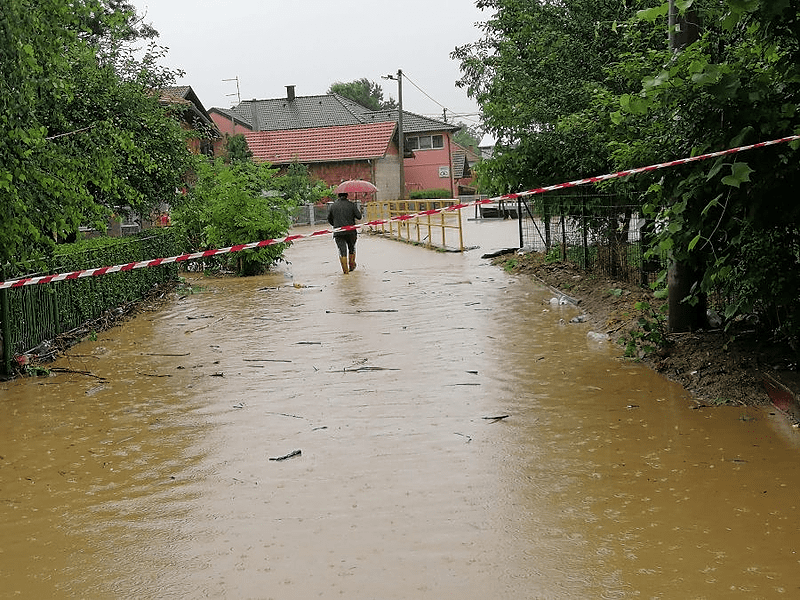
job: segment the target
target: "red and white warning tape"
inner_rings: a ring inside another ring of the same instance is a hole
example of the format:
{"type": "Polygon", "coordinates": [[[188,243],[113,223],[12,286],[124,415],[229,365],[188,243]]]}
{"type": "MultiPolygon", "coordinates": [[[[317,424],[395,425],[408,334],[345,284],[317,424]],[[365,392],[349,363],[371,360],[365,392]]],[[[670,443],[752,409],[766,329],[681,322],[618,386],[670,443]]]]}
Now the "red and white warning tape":
{"type": "Polygon", "coordinates": [[[65,273],[10,280],[0,283],[0,289],[14,288],[83,278],[188,261],[250,249],[262,248],[267,246],[333,234],[340,231],[357,230],[364,227],[381,225],[393,222],[410,220],[419,217],[454,211],[474,206],[535,195],[566,188],[574,187],[628,176],[718,157],[793,141],[800,141],[800,136],[796,135],[778,139],[677,160],[563,183],[466,203],[462,203],[412,214],[395,216],[389,219],[371,221],[366,223],[334,229],[319,230],[308,234],[291,235],[278,239],[272,239],[176,256],[136,262],[120,265],[83,270],[65,273]]]}
{"type": "Polygon", "coordinates": [[[604,175],[597,176],[530,190],[501,196],[502,199],[510,199],[543,193],[556,190],[609,180],[661,169],[690,163],[732,154],[745,151],[793,141],[800,141],[800,136],[795,135],[778,139],[701,155],[618,172],[604,175]]]}

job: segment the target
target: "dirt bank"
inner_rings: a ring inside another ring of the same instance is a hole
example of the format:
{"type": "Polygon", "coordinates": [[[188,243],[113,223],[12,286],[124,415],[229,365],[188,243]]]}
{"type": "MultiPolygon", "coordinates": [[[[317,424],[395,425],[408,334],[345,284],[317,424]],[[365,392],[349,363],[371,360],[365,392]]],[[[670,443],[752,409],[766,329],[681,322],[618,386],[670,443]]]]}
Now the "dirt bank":
{"type": "MultiPolygon", "coordinates": [[[[800,422],[797,394],[800,389],[800,375],[797,370],[798,357],[788,346],[776,343],[751,329],[741,328],[734,336],[721,330],[700,331],[688,334],[669,334],[665,349],[631,360],[641,360],[668,378],[682,385],[695,396],[699,405],[739,404],[744,405],[759,405],[772,403],[796,424],[800,422]]],[[[508,271],[533,277],[575,299],[584,313],[584,318],[593,331],[606,334],[615,342],[625,345],[632,331],[641,331],[637,322],[643,314],[635,305],[639,302],[648,302],[652,307],[660,304],[647,289],[611,279],[603,275],[579,270],[567,263],[544,263],[540,253],[528,253],[521,255],[507,255],[496,258],[495,263],[508,271]]]]}

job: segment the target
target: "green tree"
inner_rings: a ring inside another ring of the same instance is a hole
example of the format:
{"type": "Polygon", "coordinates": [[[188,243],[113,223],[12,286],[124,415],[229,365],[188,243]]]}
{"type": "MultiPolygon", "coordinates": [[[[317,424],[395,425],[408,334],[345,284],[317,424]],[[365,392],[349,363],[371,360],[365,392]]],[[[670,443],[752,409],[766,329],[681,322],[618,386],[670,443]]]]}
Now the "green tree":
{"type": "Polygon", "coordinates": [[[284,174],[277,178],[274,184],[276,189],[280,191],[286,199],[292,201],[297,205],[318,203],[323,197],[331,197],[334,193],[333,188],[321,180],[315,180],[311,175],[307,166],[296,162],[289,165],[284,174]]]}
{"type": "Polygon", "coordinates": [[[170,72],[154,68],[159,52],[147,51],[142,59],[135,59],[130,46],[142,36],[152,36],[152,30],[138,23],[128,4],[111,0],[78,0],[67,4],[58,0],[7,0],[0,18],[0,79],[5,87],[0,101],[0,262],[19,262],[38,257],[52,247],[55,237],[76,231],[82,223],[102,229],[110,216],[131,209],[146,213],[148,206],[171,198],[183,172],[188,156],[183,133],[152,92],[154,83],[168,81],[170,72]]]}
{"type": "Polygon", "coordinates": [[[397,104],[391,97],[389,100],[384,100],[383,89],[379,84],[369,81],[366,77],[347,83],[339,82],[332,83],[327,93],[336,93],[357,103],[373,111],[396,108],[397,104]]]}
{"type": "Polygon", "coordinates": [[[471,126],[459,121],[456,124],[462,128],[453,135],[454,141],[464,147],[470,149],[474,152],[478,153],[478,148],[482,135],[480,131],[477,127],[471,126]]]}
{"type": "Polygon", "coordinates": [[[229,162],[242,162],[252,160],[253,154],[248,145],[245,136],[242,134],[237,134],[228,138],[226,145],[226,151],[229,162]]]}
{"type": "MultiPolygon", "coordinates": [[[[462,61],[462,86],[481,103],[485,128],[499,140],[495,158],[479,165],[482,185],[501,193],[620,169],[645,165],[788,135],[800,131],[800,3],[796,0],[692,0],[621,2],[578,0],[484,0],[478,6],[494,9],[494,16],[483,25],[484,37],[479,42],[457,49],[453,56],[462,61]],[[679,11],[674,37],[688,44],[678,53],[669,47],[668,22],[670,3],[679,11]]],[[[727,317],[755,310],[775,328],[797,337],[798,325],[798,219],[800,208],[793,200],[798,181],[797,144],[786,144],[705,163],[696,163],[635,178],[625,184],[639,192],[645,214],[660,224],[653,247],[699,275],[686,286],[688,298],[671,298],[696,304],[705,292],[720,290],[729,295],[727,317]],[[759,259],[770,247],[769,260],[759,259]]]]}
{"type": "MultiPolygon", "coordinates": [[[[673,159],[800,133],[800,69],[799,65],[800,2],[716,1],[675,2],[682,14],[690,9],[699,28],[697,39],[676,53],[665,44],[631,53],[614,68],[639,87],[602,104],[613,118],[608,134],[618,167],[673,159]]],[[[678,302],[701,307],[704,294],[716,290],[728,295],[727,317],[757,311],[768,325],[794,339],[800,331],[797,291],[800,282],[797,247],[800,210],[793,197],[800,178],[795,144],[783,145],[687,166],[651,178],[641,177],[636,182],[647,195],[646,214],[670,225],[661,229],[656,238],[657,249],[670,254],[674,262],[695,276],[685,282],[684,291],[671,294],[671,328],[680,331],[697,325],[702,313],[675,322],[672,307],[678,302]]],[[[638,14],[638,23],[650,23],[654,31],[667,31],[667,2],[638,14]]]]}
{"type": "MultiPolygon", "coordinates": [[[[198,156],[196,168],[196,182],[190,189],[186,197],[176,202],[172,213],[173,225],[181,235],[190,251],[199,251],[273,239],[284,237],[291,226],[291,213],[297,205],[295,200],[285,197],[278,189],[278,170],[267,164],[257,165],[250,161],[236,161],[226,165],[221,158],[211,162],[198,156]]],[[[275,244],[259,249],[247,250],[212,258],[205,263],[212,268],[230,269],[243,276],[262,273],[281,257],[287,245],[275,244]]]]}
{"type": "Polygon", "coordinates": [[[461,63],[462,78],[456,83],[481,105],[483,129],[496,139],[495,159],[483,162],[477,171],[483,187],[492,193],[502,193],[574,179],[583,174],[601,171],[609,166],[610,158],[601,124],[585,113],[592,105],[597,90],[620,91],[619,82],[607,77],[605,68],[626,51],[628,43],[618,25],[636,13],[632,3],[615,0],[565,0],[559,3],[540,0],[481,0],[477,6],[491,11],[493,16],[481,26],[484,34],[480,41],[457,48],[451,56],[461,63]]]}

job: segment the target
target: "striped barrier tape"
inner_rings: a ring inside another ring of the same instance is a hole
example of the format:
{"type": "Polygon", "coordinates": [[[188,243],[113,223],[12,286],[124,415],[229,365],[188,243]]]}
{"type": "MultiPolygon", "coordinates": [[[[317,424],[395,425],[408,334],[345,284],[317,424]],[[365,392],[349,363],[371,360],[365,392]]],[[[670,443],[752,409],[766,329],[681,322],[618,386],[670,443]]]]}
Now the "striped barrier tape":
{"type": "Polygon", "coordinates": [[[383,220],[376,220],[365,223],[333,229],[318,230],[308,234],[296,234],[277,239],[272,239],[168,257],[111,266],[50,275],[16,279],[0,282],[0,290],[77,279],[158,266],[166,264],[183,262],[251,249],[256,249],[283,243],[290,243],[298,240],[330,235],[336,232],[358,230],[364,227],[382,225],[394,222],[411,220],[417,218],[505,200],[510,200],[567,188],[619,178],[718,157],[793,141],[800,141],[800,134],[778,139],[672,161],[612,173],[490,198],[428,210],[412,214],[400,215],[383,220]]]}
{"type": "Polygon", "coordinates": [[[499,199],[514,199],[521,197],[538,194],[565,188],[574,187],[590,183],[595,183],[642,173],[718,157],[793,141],[800,141],[800,136],[794,135],[778,139],[695,156],[638,168],[621,171],[614,173],[592,177],[530,190],[523,192],[509,194],[499,197],[499,199]]]}

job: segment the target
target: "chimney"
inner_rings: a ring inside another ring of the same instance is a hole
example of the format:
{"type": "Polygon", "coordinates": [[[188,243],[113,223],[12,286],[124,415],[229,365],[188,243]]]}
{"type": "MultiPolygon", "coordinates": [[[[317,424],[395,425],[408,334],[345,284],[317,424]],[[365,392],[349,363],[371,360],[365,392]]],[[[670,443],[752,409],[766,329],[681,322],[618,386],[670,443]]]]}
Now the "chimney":
{"type": "Polygon", "coordinates": [[[287,100],[291,102],[295,99],[295,86],[293,85],[288,85],[286,86],[287,96],[287,100]]]}

